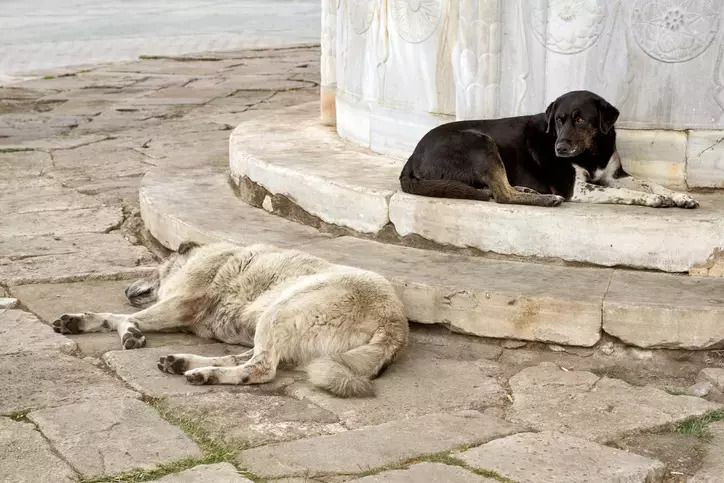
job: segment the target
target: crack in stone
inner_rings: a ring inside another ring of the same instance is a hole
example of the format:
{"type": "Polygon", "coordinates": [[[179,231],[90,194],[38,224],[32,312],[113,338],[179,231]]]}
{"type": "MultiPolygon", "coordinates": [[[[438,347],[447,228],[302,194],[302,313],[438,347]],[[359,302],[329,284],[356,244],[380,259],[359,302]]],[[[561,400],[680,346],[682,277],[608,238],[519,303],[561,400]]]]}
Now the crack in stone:
{"type": "Polygon", "coordinates": [[[697,157],[699,157],[705,153],[706,152],[713,149],[718,145],[724,141],[724,136],[722,136],[722,137],[715,141],[714,143],[698,153],[697,157]]]}

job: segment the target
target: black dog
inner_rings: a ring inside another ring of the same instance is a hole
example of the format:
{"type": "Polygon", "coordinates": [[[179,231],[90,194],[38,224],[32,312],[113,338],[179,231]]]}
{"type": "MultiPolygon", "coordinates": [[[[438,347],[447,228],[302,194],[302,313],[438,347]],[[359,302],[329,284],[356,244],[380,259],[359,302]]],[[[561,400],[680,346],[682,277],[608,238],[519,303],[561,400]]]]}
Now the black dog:
{"type": "Polygon", "coordinates": [[[545,206],[558,206],[563,200],[642,205],[656,207],[675,206],[694,208],[699,204],[686,194],[674,192],[663,187],[634,179],[623,170],[616,149],[616,136],[614,125],[620,112],[600,96],[587,91],[574,91],[563,95],[548,106],[545,113],[503,119],[462,121],[444,124],[429,131],[420,141],[399,176],[403,192],[425,196],[470,199],[487,201],[492,196],[496,202],[545,206]]]}

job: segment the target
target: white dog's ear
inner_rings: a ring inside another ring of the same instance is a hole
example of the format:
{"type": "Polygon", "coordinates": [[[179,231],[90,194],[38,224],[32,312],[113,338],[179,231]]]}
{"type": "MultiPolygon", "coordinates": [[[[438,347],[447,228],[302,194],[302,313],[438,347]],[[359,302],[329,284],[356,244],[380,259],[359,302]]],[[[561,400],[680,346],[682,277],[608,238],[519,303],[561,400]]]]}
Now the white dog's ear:
{"type": "Polygon", "coordinates": [[[185,241],[181,243],[180,242],[179,248],[178,246],[177,252],[182,255],[190,251],[195,248],[199,247],[200,245],[199,243],[192,241],[185,241]]]}
{"type": "Polygon", "coordinates": [[[548,106],[545,112],[546,126],[546,133],[550,132],[551,128],[551,127],[557,106],[557,101],[554,101],[548,106]]]}
{"type": "Polygon", "coordinates": [[[612,105],[605,100],[601,98],[598,103],[599,103],[599,109],[600,129],[603,134],[608,134],[613,127],[615,123],[619,116],[619,111],[612,105]]]}

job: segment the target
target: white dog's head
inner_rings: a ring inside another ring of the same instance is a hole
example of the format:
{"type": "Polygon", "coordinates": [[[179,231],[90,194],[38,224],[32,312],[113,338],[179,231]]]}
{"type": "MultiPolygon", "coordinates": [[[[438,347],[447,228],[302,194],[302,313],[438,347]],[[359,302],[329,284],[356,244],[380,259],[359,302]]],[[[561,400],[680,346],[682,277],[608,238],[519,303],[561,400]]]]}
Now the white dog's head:
{"type": "Polygon", "coordinates": [[[138,307],[144,307],[156,302],[161,284],[173,273],[179,270],[186,262],[190,257],[191,253],[201,245],[192,241],[181,242],[176,252],[171,253],[160,265],[154,274],[135,281],[128,286],[125,290],[125,294],[131,305],[138,307]]]}

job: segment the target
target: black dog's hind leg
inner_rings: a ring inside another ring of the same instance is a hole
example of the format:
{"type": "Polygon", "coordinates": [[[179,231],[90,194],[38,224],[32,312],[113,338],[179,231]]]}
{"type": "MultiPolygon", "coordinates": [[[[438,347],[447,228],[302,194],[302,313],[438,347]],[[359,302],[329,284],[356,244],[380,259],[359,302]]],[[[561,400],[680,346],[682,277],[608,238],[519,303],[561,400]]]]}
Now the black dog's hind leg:
{"type": "Polygon", "coordinates": [[[498,203],[543,206],[559,206],[565,198],[556,195],[548,194],[540,194],[534,191],[511,186],[508,180],[506,170],[495,143],[491,139],[477,149],[471,152],[476,173],[484,184],[490,187],[494,200],[498,203]]]}

